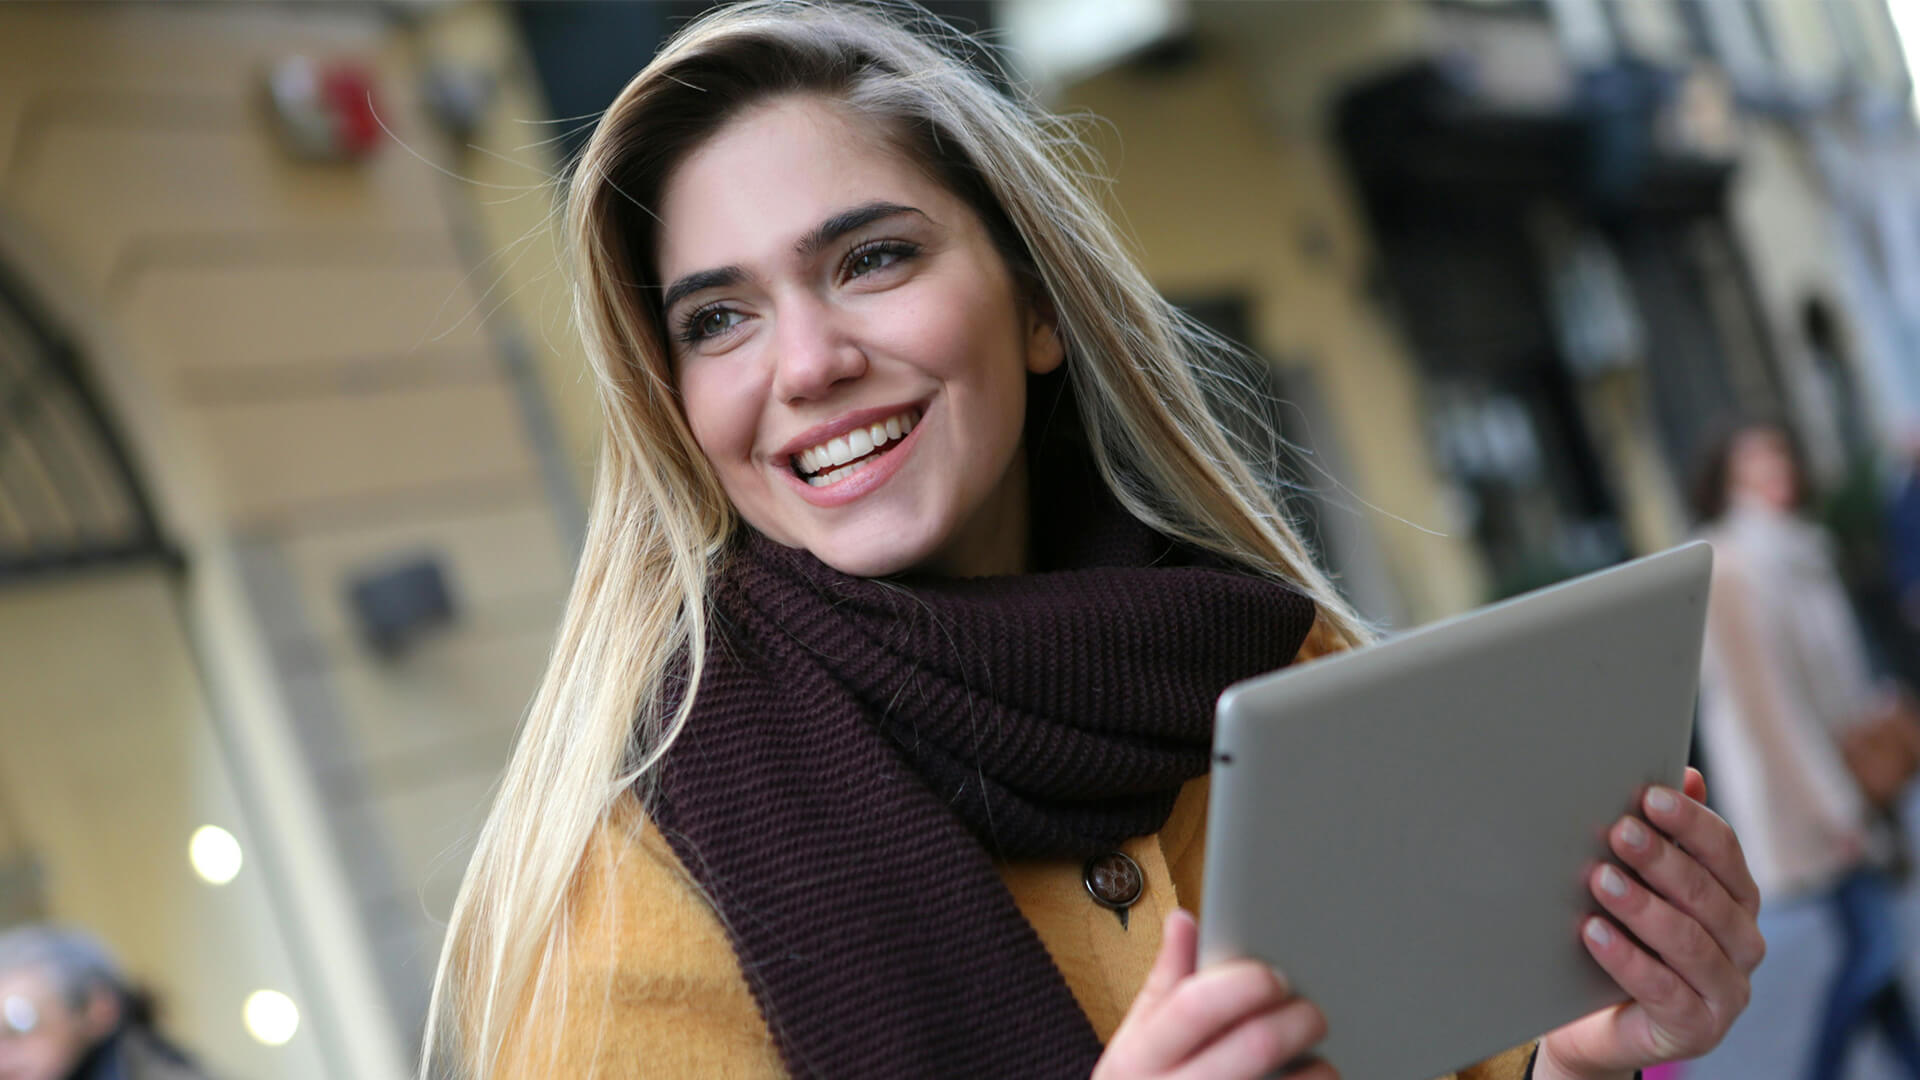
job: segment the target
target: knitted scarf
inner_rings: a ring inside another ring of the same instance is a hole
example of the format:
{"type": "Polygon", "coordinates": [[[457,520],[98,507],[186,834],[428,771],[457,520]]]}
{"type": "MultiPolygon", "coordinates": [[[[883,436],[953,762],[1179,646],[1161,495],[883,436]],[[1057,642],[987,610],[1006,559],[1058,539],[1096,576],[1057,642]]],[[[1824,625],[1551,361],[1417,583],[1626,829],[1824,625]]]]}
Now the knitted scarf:
{"type": "Polygon", "coordinates": [[[1161,828],[1183,783],[1208,770],[1214,698],[1230,683],[1283,666],[1293,658],[1315,619],[1312,601],[1267,580],[1204,565],[1125,515],[1084,471],[1078,488],[1050,487],[1036,470],[1033,556],[1041,571],[1008,577],[860,579],[835,572],[807,553],[746,533],[713,591],[714,631],[692,717],[665,763],[650,814],[717,911],[788,1070],[797,1077],[1087,1077],[1102,1049],[1090,1023],[995,869],[995,859],[1085,858],[1161,828]]]}

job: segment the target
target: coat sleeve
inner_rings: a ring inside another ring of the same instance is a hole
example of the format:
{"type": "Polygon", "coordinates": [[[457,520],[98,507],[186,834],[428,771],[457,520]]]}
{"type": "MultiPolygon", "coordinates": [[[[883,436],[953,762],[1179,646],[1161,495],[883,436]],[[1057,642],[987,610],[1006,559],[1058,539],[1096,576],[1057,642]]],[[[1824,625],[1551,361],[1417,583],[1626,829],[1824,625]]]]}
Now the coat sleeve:
{"type": "Polygon", "coordinates": [[[525,1011],[510,1038],[500,1080],[692,1076],[757,1080],[787,1075],[719,920],[667,845],[635,809],[628,809],[602,828],[589,849],[570,899],[572,916],[561,976],[564,1000],[549,1007],[525,1011]]]}

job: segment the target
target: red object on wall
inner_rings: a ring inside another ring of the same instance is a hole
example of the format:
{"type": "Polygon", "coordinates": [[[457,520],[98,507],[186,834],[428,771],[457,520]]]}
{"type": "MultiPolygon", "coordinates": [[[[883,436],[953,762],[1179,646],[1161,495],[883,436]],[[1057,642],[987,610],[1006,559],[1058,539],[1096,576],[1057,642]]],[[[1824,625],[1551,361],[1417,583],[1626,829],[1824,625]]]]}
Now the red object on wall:
{"type": "Polygon", "coordinates": [[[371,154],[377,147],[382,132],[373,95],[374,80],[369,67],[355,60],[318,61],[305,56],[291,56],[276,62],[268,73],[268,89],[281,130],[290,148],[299,156],[314,160],[359,160],[371,154]]]}
{"type": "Polygon", "coordinates": [[[380,131],[372,99],[372,79],[368,72],[357,65],[343,64],[323,68],[321,80],[322,95],[328,104],[337,143],[347,156],[360,157],[372,152],[380,131]]]}

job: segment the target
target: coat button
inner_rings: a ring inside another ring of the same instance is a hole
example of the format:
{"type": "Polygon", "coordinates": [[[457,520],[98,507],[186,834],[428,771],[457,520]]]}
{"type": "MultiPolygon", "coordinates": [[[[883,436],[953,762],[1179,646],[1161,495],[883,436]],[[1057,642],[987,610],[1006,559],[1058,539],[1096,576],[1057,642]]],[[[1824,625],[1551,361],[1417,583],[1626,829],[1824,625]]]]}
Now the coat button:
{"type": "Polygon", "coordinates": [[[1088,858],[1083,868],[1083,881],[1090,895],[1096,903],[1114,910],[1123,912],[1141,897],[1144,887],[1144,876],[1136,861],[1120,851],[1111,851],[1088,858]]]}

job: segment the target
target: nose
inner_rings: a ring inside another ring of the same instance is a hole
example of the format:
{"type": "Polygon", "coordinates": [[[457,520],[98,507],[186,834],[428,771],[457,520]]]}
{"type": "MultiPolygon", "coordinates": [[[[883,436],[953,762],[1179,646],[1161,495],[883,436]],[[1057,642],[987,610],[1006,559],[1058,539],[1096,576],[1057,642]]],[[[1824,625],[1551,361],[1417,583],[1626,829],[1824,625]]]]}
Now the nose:
{"type": "Polygon", "coordinates": [[[841,383],[864,376],[868,367],[866,356],[830,306],[811,297],[791,298],[776,315],[773,391],[785,403],[821,399],[841,383]]]}

